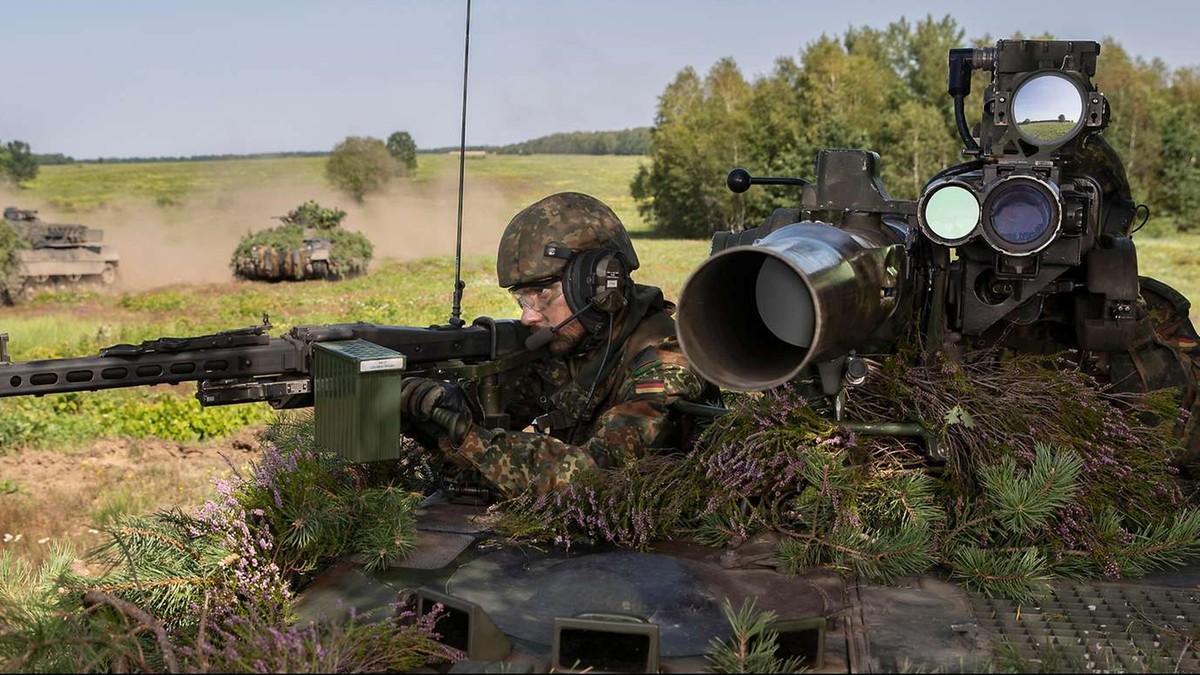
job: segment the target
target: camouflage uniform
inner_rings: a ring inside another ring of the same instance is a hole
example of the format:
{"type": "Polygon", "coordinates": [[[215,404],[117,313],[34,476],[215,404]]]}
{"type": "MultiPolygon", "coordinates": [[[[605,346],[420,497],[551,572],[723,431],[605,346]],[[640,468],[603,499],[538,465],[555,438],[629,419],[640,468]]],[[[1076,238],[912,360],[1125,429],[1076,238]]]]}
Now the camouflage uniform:
{"type": "Polygon", "coordinates": [[[530,422],[538,431],[489,430],[475,424],[456,448],[443,438],[440,446],[452,458],[469,464],[505,494],[512,495],[530,489],[543,493],[570,481],[583,469],[617,466],[659,448],[685,448],[692,434],[692,420],[669,409],[673,401],[717,402],[717,391],[691,369],[674,336],[671,304],[663,302],[660,290],[642,285],[637,290],[651,310],[623,343],[612,345],[608,359],[613,365],[590,393],[590,383],[603,358],[604,344],[581,356],[538,361],[512,380],[506,410],[520,426],[530,422]]]}
{"type": "MultiPolygon", "coordinates": [[[[518,431],[474,425],[456,446],[444,437],[438,443],[451,459],[474,468],[507,496],[530,490],[545,492],[570,481],[582,471],[600,467],[615,467],[657,449],[685,449],[695,431],[694,420],[671,409],[673,401],[719,403],[719,389],[703,380],[688,364],[675,337],[674,305],[664,300],[660,289],[633,284],[627,306],[597,331],[582,353],[536,361],[518,373],[508,374],[505,408],[518,431]]],[[[545,245],[554,242],[574,251],[605,247],[619,251],[628,269],[636,269],[639,263],[627,233],[610,209],[591,197],[577,193],[560,193],[539,201],[515,216],[502,237],[497,262],[498,284],[508,287],[560,276],[567,261],[543,255],[545,245]]]]}
{"type": "Polygon", "coordinates": [[[1152,278],[1139,278],[1143,306],[1139,311],[1138,334],[1129,351],[1120,358],[1113,358],[1112,379],[1116,391],[1150,391],[1169,388],[1178,391],[1181,414],[1176,425],[1176,433],[1184,446],[1175,463],[1187,478],[1200,479],[1200,339],[1189,317],[1190,303],[1175,289],[1152,278]]]}

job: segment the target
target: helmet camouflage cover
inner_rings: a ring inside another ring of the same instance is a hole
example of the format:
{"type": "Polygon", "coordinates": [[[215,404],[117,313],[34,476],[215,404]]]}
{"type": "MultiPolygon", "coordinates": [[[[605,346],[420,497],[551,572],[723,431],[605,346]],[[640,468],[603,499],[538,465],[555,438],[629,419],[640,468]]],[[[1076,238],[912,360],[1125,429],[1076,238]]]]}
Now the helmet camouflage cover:
{"type": "Polygon", "coordinates": [[[561,258],[544,255],[546,244],[557,243],[573,251],[580,251],[601,248],[612,248],[620,252],[630,271],[638,268],[639,262],[627,232],[614,212],[597,198],[577,192],[563,192],[548,196],[522,210],[512,218],[501,237],[497,257],[497,276],[499,285],[506,288],[561,275],[568,260],[561,258]]]}

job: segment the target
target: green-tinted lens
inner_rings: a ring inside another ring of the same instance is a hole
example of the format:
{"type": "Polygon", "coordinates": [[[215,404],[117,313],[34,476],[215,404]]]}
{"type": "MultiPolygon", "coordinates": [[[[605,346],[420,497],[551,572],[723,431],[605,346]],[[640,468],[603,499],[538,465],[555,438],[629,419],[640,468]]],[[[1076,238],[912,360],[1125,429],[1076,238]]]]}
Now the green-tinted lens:
{"type": "Polygon", "coordinates": [[[937,190],[926,200],[924,211],[924,221],[931,234],[946,242],[956,242],[969,236],[975,229],[979,219],[980,209],[978,200],[972,191],[960,185],[948,185],[937,190]]]}

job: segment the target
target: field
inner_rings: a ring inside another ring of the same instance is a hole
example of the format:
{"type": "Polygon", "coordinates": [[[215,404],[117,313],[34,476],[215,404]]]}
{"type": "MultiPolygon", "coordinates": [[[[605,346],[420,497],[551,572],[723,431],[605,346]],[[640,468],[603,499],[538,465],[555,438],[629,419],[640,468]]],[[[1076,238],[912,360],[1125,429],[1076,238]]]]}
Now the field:
{"type": "MultiPolygon", "coordinates": [[[[39,209],[44,220],[80,222],[101,228],[122,253],[122,276],[115,293],[46,294],[23,306],[0,308],[0,330],[9,334],[11,358],[20,360],[96,354],[101,347],[159,337],[199,334],[256,324],[268,313],[276,335],[292,325],[352,321],[424,326],[443,323],[449,318],[453,275],[458,163],[455,155],[420,155],[417,175],[358,206],[324,185],[320,158],[263,159],[210,162],[51,166],[25,190],[0,193],[3,204],[39,209]],[[233,280],[228,259],[241,234],[273,225],[272,218],[308,199],[347,210],[346,227],[364,232],[377,246],[370,275],[342,283],[257,284],[233,280]]],[[[207,478],[228,471],[222,452],[236,465],[249,460],[255,447],[253,431],[275,416],[264,404],[200,410],[189,386],[0,400],[0,545],[37,559],[53,537],[90,542],[93,528],[122,513],[195,504],[207,490],[207,478]]],[[[630,229],[643,265],[634,280],[660,286],[674,299],[691,269],[707,255],[708,242],[651,238],[627,190],[641,157],[492,156],[468,160],[461,272],[466,285],[462,316],[516,317],[516,306],[495,284],[493,256],[500,231],[515,212],[538,197],[564,189],[592,193],[612,205],[630,229]]],[[[1138,238],[1141,271],[1174,285],[1189,297],[1200,297],[1200,236],[1160,239],[1138,238]]]]}
{"type": "MultiPolygon", "coordinates": [[[[267,312],[276,335],[292,325],[352,321],[413,325],[445,323],[450,313],[453,282],[458,156],[421,154],[417,176],[358,206],[323,185],[321,160],[305,158],[45,167],[28,189],[0,193],[3,204],[38,209],[44,220],[100,226],[122,254],[122,274],[115,293],[44,293],[23,306],[0,308],[0,330],[10,335],[13,360],[93,355],[104,346],[159,337],[201,334],[260,323],[267,312]],[[348,210],[344,226],[365,232],[377,247],[369,276],[341,283],[258,284],[233,280],[227,263],[240,235],[275,224],[272,218],[308,199],[348,210]]],[[[229,472],[222,454],[242,465],[256,448],[253,432],[276,415],[265,403],[202,410],[192,397],[193,385],[0,400],[0,528],[1,546],[38,559],[51,539],[68,538],[85,545],[96,540],[93,530],[121,513],[198,504],[207,493],[209,477],[229,472]]],[[[515,212],[537,198],[559,190],[584,190],[612,204],[636,236],[646,232],[626,188],[639,157],[513,157],[469,159],[465,194],[462,275],[466,285],[462,316],[515,317],[515,304],[495,284],[493,256],[500,231],[515,212]]],[[[661,285],[674,296],[691,267],[707,253],[707,242],[638,238],[642,260],[655,262],[634,275],[639,282],[661,285]]]]}

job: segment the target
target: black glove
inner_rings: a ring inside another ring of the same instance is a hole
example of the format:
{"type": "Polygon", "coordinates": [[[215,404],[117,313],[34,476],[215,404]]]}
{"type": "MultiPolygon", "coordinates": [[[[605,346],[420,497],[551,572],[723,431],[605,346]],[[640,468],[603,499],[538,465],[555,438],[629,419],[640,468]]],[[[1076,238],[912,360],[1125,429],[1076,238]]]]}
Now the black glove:
{"type": "Polygon", "coordinates": [[[429,378],[403,378],[401,386],[401,410],[402,418],[417,423],[425,422],[431,419],[435,407],[446,408],[455,412],[467,412],[465,398],[460,388],[454,384],[430,379],[429,378]]]}
{"type": "Polygon", "coordinates": [[[463,391],[456,384],[424,378],[403,378],[401,386],[401,431],[405,433],[417,430],[429,435],[439,435],[447,431],[451,431],[456,442],[460,439],[470,418],[470,414],[463,391]],[[457,415],[434,414],[438,407],[457,415]],[[446,422],[455,422],[448,427],[446,422]]]}

